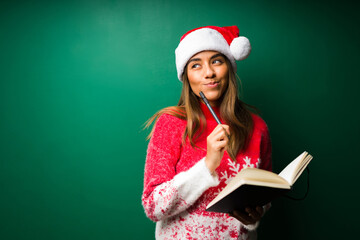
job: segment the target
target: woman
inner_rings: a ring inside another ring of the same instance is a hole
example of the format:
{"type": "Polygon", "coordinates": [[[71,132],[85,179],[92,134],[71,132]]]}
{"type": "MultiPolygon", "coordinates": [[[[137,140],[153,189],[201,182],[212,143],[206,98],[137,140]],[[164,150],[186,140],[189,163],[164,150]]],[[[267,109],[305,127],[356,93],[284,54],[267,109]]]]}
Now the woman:
{"type": "Polygon", "coordinates": [[[247,208],[245,213],[235,211],[231,214],[215,213],[205,211],[207,204],[225,187],[229,180],[245,167],[256,167],[271,170],[271,146],[268,130],[264,121],[258,116],[249,111],[246,104],[240,101],[237,95],[236,68],[236,60],[241,60],[246,58],[250,52],[250,42],[244,37],[239,37],[239,31],[237,27],[220,27],[208,26],[189,31],[182,38],[176,50],[176,65],[179,79],[184,83],[178,106],[162,109],[150,119],[148,126],[156,119],[148,147],[145,167],[144,188],[142,200],[146,214],[151,220],[156,221],[156,239],[256,239],[256,229],[264,212],[264,207],[247,208]],[[211,105],[223,124],[218,125],[199,95],[200,90],[204,93],[211,105]]]}

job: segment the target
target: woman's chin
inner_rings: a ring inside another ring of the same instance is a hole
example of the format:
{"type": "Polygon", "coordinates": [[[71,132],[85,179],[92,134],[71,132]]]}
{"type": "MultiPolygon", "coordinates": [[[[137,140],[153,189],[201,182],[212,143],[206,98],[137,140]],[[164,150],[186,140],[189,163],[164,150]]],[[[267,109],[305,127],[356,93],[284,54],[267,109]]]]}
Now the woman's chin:
{"type": "Polygon", "coordinates": [[[218,102],[218,101],[220,98],[220,94],[210,94],[206,95],[208,101],[209,101],[212,106],[216,106],[218,102]]]}

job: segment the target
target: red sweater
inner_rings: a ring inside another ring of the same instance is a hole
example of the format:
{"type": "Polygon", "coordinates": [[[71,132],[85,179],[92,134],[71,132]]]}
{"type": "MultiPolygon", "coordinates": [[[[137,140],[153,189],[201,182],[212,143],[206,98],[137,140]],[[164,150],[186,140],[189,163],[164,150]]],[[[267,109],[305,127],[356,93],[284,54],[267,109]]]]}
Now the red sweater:
{"type": "MultiPolygon", "coordinates": [[[[186,121],[164,113],[156,122],[153,135],[148,146],[145,168],[144,187],[142,201],[146,214],[151,220],[156,221],[156,239],[255,239],[257,224],[245,226],[235,218],[230,217],[226,214],[208,212],[204,211],[207,205],[226,185],[231,178],[242,169],[248,167],[254,167],[271,170],[271,144],[267,124],[258,116],[253,114],[254,129],[250,143],[246,151],[239,152],[236,158],[237,162],[233,162],[225,151],[220,165],[216,170],[216,176],[211,175],[205,164],[206,148],[206,138],[210,134],[217,124],[207,107],[201,103],[201,108],[206,118],[206,129],[195,144],[201,148],[193,148],[188,141],[182,146],[182,138],[186,125],[186,121]]],[[[220,116],[219,110],[215,108],[215,112],[220,116]]]]}

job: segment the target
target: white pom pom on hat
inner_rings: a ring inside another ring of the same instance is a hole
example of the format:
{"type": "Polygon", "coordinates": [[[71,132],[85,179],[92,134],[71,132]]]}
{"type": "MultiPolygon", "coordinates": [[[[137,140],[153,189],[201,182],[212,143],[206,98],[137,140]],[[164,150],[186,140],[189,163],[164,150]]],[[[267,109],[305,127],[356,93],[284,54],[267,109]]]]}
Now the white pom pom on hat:
{"type": "Polygon", "coordinates": [[[236,64],[235,60],[243,60],[247,58],[251,51],[251,46],[249,40],[245,37],[239,35],[239,30],[237,26],[221,27],[211,26],[207,26],[194,29],[189,31],[183,35],[178,46],[175,51],[176,59],[176,66],[179,80],[181,81],[185,66],[190,58],[199,52],[208,50],[217,51],[225,55],[232,64],[234,71],[236,71],[236,64]]]}
{"type": "Polygon", "coordinates": [[[246,37],[240,36],[241,37],[234,38],[230,45],[230,50],[236,60],[242,60],[246,59],[249,55],[251,51],[251,47],[250,42],[246,37]]]}

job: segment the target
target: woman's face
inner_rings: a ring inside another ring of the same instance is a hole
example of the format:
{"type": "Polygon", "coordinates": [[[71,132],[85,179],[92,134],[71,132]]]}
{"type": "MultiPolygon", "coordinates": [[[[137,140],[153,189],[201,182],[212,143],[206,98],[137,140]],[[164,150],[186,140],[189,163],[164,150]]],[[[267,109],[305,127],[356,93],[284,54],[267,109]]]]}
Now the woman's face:
{"type": "Polygon", "coordinates": [[[186,68],[187,74],[191,89],[196,95],[200,97],[199,92],[202,91],[208,100],[211,106],[218,106],[218,101],[225,91],[228,85],[228,67],[224,56],[220,53],[216,51],[203,51],[193,56],[189,61],[186,68]]]}

